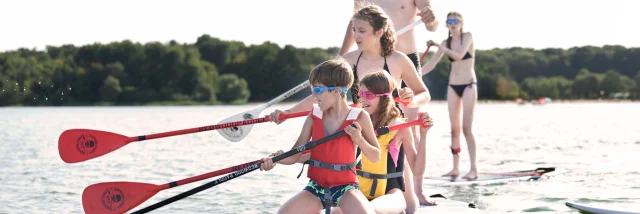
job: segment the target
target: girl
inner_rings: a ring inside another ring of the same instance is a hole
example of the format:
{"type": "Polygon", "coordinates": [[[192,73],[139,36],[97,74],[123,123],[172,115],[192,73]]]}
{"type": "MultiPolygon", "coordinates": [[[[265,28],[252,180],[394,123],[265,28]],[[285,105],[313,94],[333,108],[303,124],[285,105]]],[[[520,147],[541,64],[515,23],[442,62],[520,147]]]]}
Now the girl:
{"type": "MultiPolygon", "coordinates": [[[[353,75],[349,66],[344,60],[329,60],[317,66],[310,74],[313,96],[318,104],[313,106],[312,113],[307,117],[299,137],[293,148],[303,145],[311,139],[318,140],[344,129],[348,134],[324,143],[310,150],[310,165],[306,174],[310,179],[305,189],[287,201],[277,213],[317,213],[323,209],[330,211],[332,206],[341,207],[346,213],[375,213],[371,205],[360,191],[355,171],[356,158],[355,153],[356,147],[360,148],[363,154],[374,163],[380,159],[380,148],[376,138],[372,123],[368,113],[359,108],[351,108],[347,103],[346,92],[353,82],[353,75]],[[352,128],[350,124],[355,124],[357,128],[352,128]]],[[[277,163],[289,165],[297,163],[302,154],[298,153],[277,163]]],[[[275,166],[270,158],[262,158],[261,170],[270,170],[275,166]]],[[[277,154],[283,153],[280,150],[277,154]]]]}
{"type": "Polygon", "coordinates": [[[475,105],[477,101],[477,92],[476,75],[474,69],[475,60],[474,57],[475,53],[473,43],[472,33],[463,31],[464,21],[460,13],[454,12],[450,12],[447,16],[446,24],[449,30],[449,37],[440,44],[438,44],[430,40],[426,44],[437,46],[438,50],[432,59],[422,67],[422,75],[426,75],[433,70],[435,66],[444,54],[447,54],[451,63],[451,73],[449,77],[449,87],[447,95],[449,113],[451,124],[451,137],[452,143],[451,150],[453,154],[453,169],[443,176],[448,176],[457,177],[459,174],[459,154],[461,150],[460,145],[460,131],[461,127],[468,146],[470,158],[470,171],[462,178],[473,180],[477,178],[476,152],[475,138],[472,132],[472,125],[475,105]],[[461,106],[464,113],[462,119],[462,126],[460,123],[460,114],[461,106]]]}
{"type": "MultiPolygon", "coordinates": [[[[433,126],[432,120],[427,113],[420,113],[424,124],[428,125],[427,129],[421,128],[420,137],[422,141],[417,149],[414,146],[413,137],[410,129],[404,129],[377,137],[381,150],[380,162],[374,162],[365,156],[359,165],[357,173],[361,191],[371,202],[377,214],[388,213],[398,214],[406,210],[406,213],[414,213],[417,208],[417,203],[412,207],[407,207],[405,196],[405,178],[412,179],[410,172],[414,172],[416,176],[423,176],[426,160],[426,135],[429,128],[433,126]],[[405,156],[408,164],[411,170],[405,169],[405,156]]],[[[391,94],[396,87],[394,80],[386,71],[379,70],[364,76],[360,81],[360,89],[358,93],[361,100],[360,104],[370,115],[374,127],[390,126],[405,122],[399,109],[395,107],[391,94]]]]}

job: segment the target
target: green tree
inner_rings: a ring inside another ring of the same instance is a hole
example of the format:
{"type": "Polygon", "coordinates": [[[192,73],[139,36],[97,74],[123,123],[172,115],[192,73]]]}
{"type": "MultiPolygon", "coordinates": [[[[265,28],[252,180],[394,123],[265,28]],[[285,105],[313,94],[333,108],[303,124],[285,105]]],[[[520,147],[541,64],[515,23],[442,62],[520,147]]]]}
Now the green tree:
{"type": "Polygon", "coordinates": [[[243,79],[238,77],[234,74],[224,74],[220,76],[218,83],[220,91],[217,96],[220,101],[228,103],[245,102],[249,99],[250,93],[247,82],[243,79]]]}
{"type": "Polygon", "coordinates": [[[122,92],[122,88],[120,87],[120,83],[118,79],[112,76],[108,76],[104,81],[100,89],[100,93],[102,101],[109,101],[113,102],[117,101],[118,98],[122,92]]]}

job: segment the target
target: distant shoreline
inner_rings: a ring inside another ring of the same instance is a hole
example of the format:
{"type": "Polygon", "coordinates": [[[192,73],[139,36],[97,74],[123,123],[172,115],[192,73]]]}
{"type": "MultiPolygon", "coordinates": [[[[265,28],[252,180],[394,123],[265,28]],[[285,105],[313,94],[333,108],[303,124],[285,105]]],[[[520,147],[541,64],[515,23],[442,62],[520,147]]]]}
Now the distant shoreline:
{"type": "MultiPolygon", "coordinates": [[[[640,103],[640,100],[597,100],[581,99],[579,100],[554,100],[547,104],[560,103],[640,103]]],[[[492,103],[492,104],[496,103],[507,104],[507,103],[512,104],[519,104],[515,101],[511,100],[478,100],[478,103],[485,104],[492,103]]],[[[446,104],[448,100],[432,100],[428,103],[446,104]]],[[[300,101],[283,101],[278,104],[295,104],[300,101]]],[[[264,102],[248,102],[247,105],[258,105],[268,102],[266,101],[264,102]]],[[[533,101],[525,101],[524,104],[530,104],[534,103],[537,104],[537,102],[533,101]]]]}
{"type": "MultiPolygon", "coordinates": [[[[241,104],[240,103],[198,102],[191,102],[161,102],[145,104],[120,104],[98,103],[87,105],[78,104],[80,105],[48,105],[30,106],[20,105],[0,106],[0,108],[7,107],[141,107],[146,106],[150,107],[165,106],[255,106],[264,104],[269,101],[259,102],[249,102],[241,104]]],[[[552,100],[552,102],[545,104],[564,103],[640,103],[640,100],[603,100],[605,99],[595,100],[582,99],[578,100],[552,100]]],[[[478,104],[518,104],[516,101],[510,100],[478,100],[478,104]]],[[[299,99],[294,101],[283,101],[275,105],[293,105],[299,102],[299,99]]],[[[447,100],[431,100],[428,104],[447,104],[447,100]]],[[[539,105],[534,99],[529,101],[526,101],[522,104],[530,104],[539,105]]],[[[351,103],[350,99],[348,103],[351,103]]]]}

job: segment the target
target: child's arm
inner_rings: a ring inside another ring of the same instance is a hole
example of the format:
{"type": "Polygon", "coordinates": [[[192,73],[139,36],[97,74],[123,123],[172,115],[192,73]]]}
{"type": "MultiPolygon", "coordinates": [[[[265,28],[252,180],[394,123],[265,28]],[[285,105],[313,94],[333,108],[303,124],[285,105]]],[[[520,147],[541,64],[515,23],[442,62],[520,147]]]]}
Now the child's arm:
{"type": "Polygon", "coordinates": [[[418,147],[416,149],[413,141],[413,137],[408,129],[403,129],[399,130],[398,134],[400,137],[402,145],[405,147],[405,154],[411,170],[415,176],[423,176],[425,171],[426,165],[426,144],[427,132],[433,124],[431,119],[427,113],[421,112],[424,124],[428,126],[426,129],[421,127],[420,130],[421,137],[420,138],[420,142],[418,147]]]}
{"type": "Polygon", "coordinates": [[[375,163],[379,161],[381,153],[379,143],[375,135],[375,131],[372,124],[369,114],[365,111],[362,111],[357,120],[354,124],[358,127],[356,128],[349,126],[344,129],[351,137],[352,141],[360,148],[362,152],[371,162],[375,163]]]}
{"type": "MultiPolygon", "coordinates": [[[[433,56],[432,57],[421,69],[421,75],[423,76],[429,73],[434,69],[436,65],[440,60],[444,54],[443,50],[439,48],[433,56]]],[[[444,40],[440,45],[439,47],[441,46],[445,46],[446,44],[446,40],[444,40]]]]}
{"type": "Polygon", "coordinates": [[[283,120],[279,120],[278,118],[280,114],[286,114],[304,111],[312,110],[315,99],[312,95],[309,95],[309,96],[299,102],[289,109],[285,110],[281,110],[277,109],[270,113],[270,117],[271,121],[276,123],[277,125],[285,121],[283,120]]]}
{"type": "MultiPolygon", "coordinates": [[[[298,139],[294,145],[293,145],[292,149],[303,145],[308,142],[311,138],[313,121],[312,114],[309,114],[306,119],[298,139]]],[[[276,163],[287,165],[291,165],[297,163],[301,157],[303,153],[299,153],[283,159],[276,163]]],[[[276,164],[272,162],[271,157],[262,158],[263,163],[260,168],[262,170],[267,171],[272,169],[276,164]]]]}

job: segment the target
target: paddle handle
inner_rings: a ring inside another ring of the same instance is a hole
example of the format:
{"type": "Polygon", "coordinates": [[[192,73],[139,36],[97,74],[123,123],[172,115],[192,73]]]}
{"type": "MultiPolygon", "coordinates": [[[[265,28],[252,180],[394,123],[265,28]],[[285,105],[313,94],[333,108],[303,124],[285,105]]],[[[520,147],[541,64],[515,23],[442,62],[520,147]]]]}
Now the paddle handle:
{"type": "Polygon", "coordinates": [[[207,126],[186,129],[173,131],[154,134],[148,135],[143,135],[135,137],[129,137],[128,142],[140,141],[153,139],[173,136],[193,133],[200,132],[215,130],[248,125],[260,123],[267,122],[271,120],[267,117],[246,120],[226,123],[207,126]]]}
{"type": "Polygon", "coordinates": [[[432,45],[429,45],[423,54],[420,61],[421,62],[425,61],[424,60],[424,59],[428,53],[430,48],[432,45]]]}
{"type": "Polygon", "coordinates": [[[410,101],[404,101],[400,99],[402,98],[400,98],[398,89],[397,88],[392,91],[392,95],[395,102],[399,102],[403,104],[404,106],[408,106],[409,102],[410,101]]]}
{"type": "Polygon", "coordinates": [[[257,160],[255,161],[249,162],[242,164],[215,171],[204,174],[189,178],[183,179],[181,180],[168,183],[161,186],[160,189],[161,190],[172,188],[178,186],[183,185],[213,177],[214,177],[226,174],[246,168],[254,164],[261,162],[261,160],[257,160]]]}
{"type": "Polygon", "coordinates": [[[310,81],[308,80],[304,82],[275,98],[270,101],[262,106],[261,109],[265,109],[275,104],[280,102],[285,99],[302,90],[305,88],[310,86],[310,81]]]}
{"type": "MultiPolygon", "coordinates": [[[[279,115],[278,119],[281,120],[283,120],[298,117],[310,115],[308,114],[312,112],[310,111],[303,111],[301,112],[291,113],[287,114],[283,114],[279,115]]],[[[270,120],[270,116],[268,114],[265,118],[268,120],[270,120]]]]}
{"type": "Polygon", "coordinates": [[[398,36],[402,34],[403,34],[408,31],[422,22],[422,21],[423,20],[419,19],[410,24],[397,31],[396,32],[396,36],[398,36]]]}

